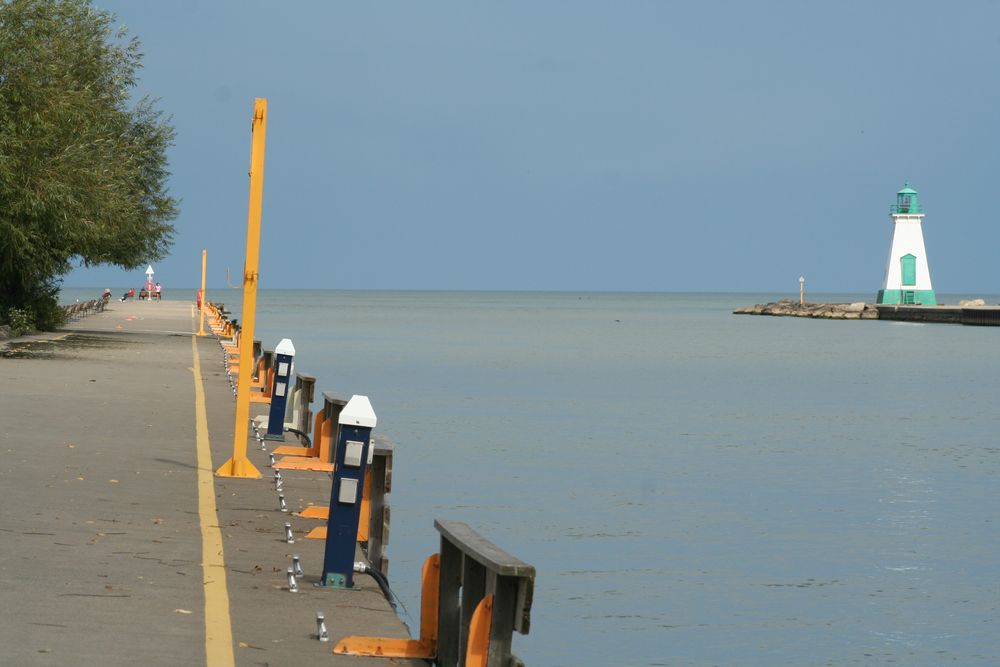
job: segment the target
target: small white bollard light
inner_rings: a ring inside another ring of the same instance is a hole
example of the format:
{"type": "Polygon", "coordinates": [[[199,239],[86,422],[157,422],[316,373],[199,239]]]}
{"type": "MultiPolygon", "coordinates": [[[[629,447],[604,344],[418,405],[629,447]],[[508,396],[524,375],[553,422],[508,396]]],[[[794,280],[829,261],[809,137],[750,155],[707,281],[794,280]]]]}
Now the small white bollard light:
{"type": "Polygon", "coordinates": [[[279,508],[281,512],[288,512],[288,507],[285,498],[283,494],[279,494],[279,508]]]}
{"type": "Polygon", "coordinates": [[[295,542],[294,538],[291,525],[288,521],[284,524],[285,532],[285,542],[291,544],[295,542]]]}
{"type": "Polygon", "coordinates": [[[281,479],[277,479],[275,482],[275,488],[277,492],[281,493],[283,490],[283,483],[281,479]]]}
{"type": "Polygon", "coordinates": [[[299,589],[297,584],[296,577],[291,566],[287,570],[287,576],[288,588],[289,592],[293,593],[297,593],[299,589]]]}
{"type": "Polygon", "coordinates": [[[273,467],[273,466],[275,462],[275,457],[273,453],[269,453],[269,467],[273,467]]]}
{"type": "Polygon", "coordinates": [[[325,617],[323,612],[316,612],[317,634],[317,639],[322,642],[330,641],[327,629],[325,625],[325,617]]]}
{"type": "Polygon", "coordinates": [[[292,569],[294,573],[297,577],[303,576],[304,572],[301,563],[300,558],[298,554],[293,554],[292,559],[292,569]]]}

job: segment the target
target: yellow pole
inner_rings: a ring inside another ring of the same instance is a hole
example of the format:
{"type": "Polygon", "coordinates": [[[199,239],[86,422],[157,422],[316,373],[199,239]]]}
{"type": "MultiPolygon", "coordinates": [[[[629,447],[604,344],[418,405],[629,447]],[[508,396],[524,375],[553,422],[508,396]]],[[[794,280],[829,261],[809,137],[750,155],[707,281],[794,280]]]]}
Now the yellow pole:
{"type": "Polygon", "coordinates": [[[207,335],[204,329],[204,313],[207,306],[206,293],[205,291],[206,285],[207,251],[203,248],[202,259],[201,288],[201,302],[200,313],[199,330],[197,336],[203,337],[207,335]]]}
{"type": "Polygon", "coordinates": [[[259,254],[267,107],[267,99],[256,98],[254,104],[247,239],[243,285],[242,324],[239,335],[239,366],[233,456],[216,471],[216,475],[227,477],[260,478],[261,474],[248,459],[246,453],[249,428],[249,397],[251,379],[259,254]]]}

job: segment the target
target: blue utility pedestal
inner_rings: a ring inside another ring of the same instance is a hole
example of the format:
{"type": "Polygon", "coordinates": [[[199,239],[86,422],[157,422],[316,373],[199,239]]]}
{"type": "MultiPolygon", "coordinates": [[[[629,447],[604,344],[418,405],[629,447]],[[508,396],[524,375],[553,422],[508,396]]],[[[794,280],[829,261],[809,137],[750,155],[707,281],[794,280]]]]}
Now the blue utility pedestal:
{"type": "Polygon", "coordinates": [[[341,412],[339,420],[340,429],[335,454],[335,467],[331,494],[322,578],[318,586],[345,588],[353,588],[353,570],[365,472],[373,453],[371,434],[377,420],[367,396],[354,395],[341,412]]]}
{"type": "Polygon", "coordinates": [[[290,339],[285,338],[280,341],[274,352],[275,356],[275,374],[270,406],[267,432],[264,439],[284,441],[284,420],[289,389],[289,382],[293,373],[293,361],[295,353],[295,349],[290,339]]]}

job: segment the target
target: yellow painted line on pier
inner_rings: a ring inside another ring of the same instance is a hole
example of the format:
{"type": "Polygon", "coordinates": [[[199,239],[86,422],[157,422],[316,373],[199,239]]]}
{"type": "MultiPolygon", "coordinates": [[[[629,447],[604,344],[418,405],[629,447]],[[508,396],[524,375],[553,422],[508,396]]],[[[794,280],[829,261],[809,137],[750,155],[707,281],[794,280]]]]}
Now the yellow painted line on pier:
{"type": "Polygon", "coordinates": [[[227,667],[235,665],[228,593],[224,560],[222,535],[219,526],[215,499],[214,482],[203,385],[196,337],[192,337],[193,367],[195,390],[198,499],[200,524],[202,537],[202,556],[204,595],[206,664],[212,667],[227,667]]]}

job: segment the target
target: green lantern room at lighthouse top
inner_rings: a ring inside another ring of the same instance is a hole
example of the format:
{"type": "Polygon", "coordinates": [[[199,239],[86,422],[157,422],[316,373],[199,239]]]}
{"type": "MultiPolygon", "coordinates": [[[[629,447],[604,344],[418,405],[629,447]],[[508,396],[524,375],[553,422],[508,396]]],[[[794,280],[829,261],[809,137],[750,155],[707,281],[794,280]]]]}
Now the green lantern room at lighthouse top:
{"type": "Polygon", "coordinates": [[[891,212],[897,214],[922,214],[923,212],[919,204],[918,198],[918,194],[914,189],[910,188],[907,181],[901,190],[897,192],[897,201],[895,205],[891,206],[891,212]]]}

